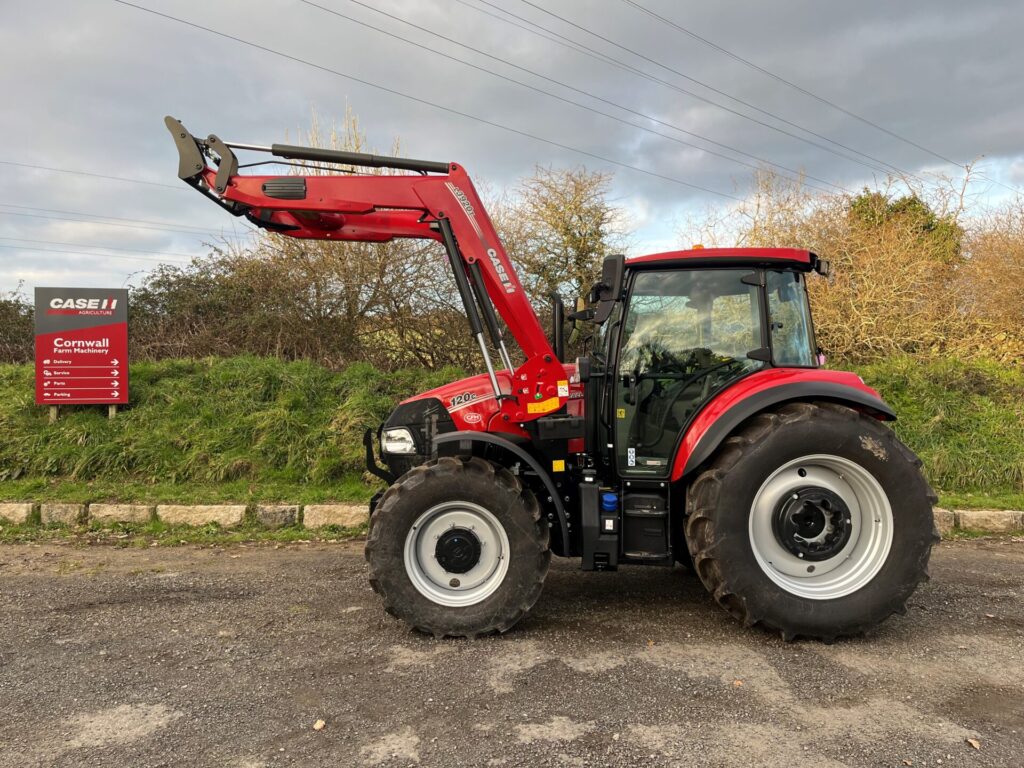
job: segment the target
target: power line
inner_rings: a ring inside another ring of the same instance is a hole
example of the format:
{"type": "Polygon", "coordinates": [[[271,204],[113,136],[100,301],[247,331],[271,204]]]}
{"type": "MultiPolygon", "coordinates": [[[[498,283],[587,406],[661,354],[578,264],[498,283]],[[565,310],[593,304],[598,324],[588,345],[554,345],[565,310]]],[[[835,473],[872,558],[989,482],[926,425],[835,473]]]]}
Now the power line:
{"type": "MultiPolygon", "coordinates": [[[[204,233],[200,231],[193,232],[155,227],[110,222],[96,221],[92,221],[56,216],[49,216],[38,214],[32,214],[7,211],[0,211],[0,215],[13,216],[38,219],[73,222],[77,223],[92,224],[125,228],[158,231],[170,233],[199,235],[204,233]]],[[[215,232],[210,231],[205,234],[220,234],[215,232]]]]}
{"type": "Polygon", "coordinates": [[[807,89],[723,47],[679,24],[645,7],[634,0],[621,0],[626,4],[665,24],[715,50],[803,94],[842,113],[945,162],[960,167],[964,165],[937,152],[845,108],[838,104],[807,89]]]}
{"type": "MultiPolygon", "coordinates": [[[[823,135],[769,111],[741,99],[653,59],[540,6],[530,0],[520,0],[525,4],[559,20],[583,32],[629,53],[650,63],[746,107],[866,159],[904,175],[912,175],[887,162],[823,135]]],[[[885,173],[889,172],[852,157],[827,146],[763,121],[693,92],[680,89],[684,93],[744,119],[851,161],[885,173]]],[[[494,6],[485,0],[480,0],[488,5],[494,6]]]]}
{"type": "Polygon", "coordinates": [[[117,3],[129,7],[277,56],[390,94],[536,141],[540,142],[630,170],[714,195],[737,201],[741,199],[735,196],[665,175],[539,136],[519,129],[504,125],[391,88],[270,48],[202,25],[123,0],[112,0],[117,3]]]}
{"type": "Polygon", "coordinates": [[[195,255],[140,249],[127,248],[104,245],[94,245],[85,243],[54,241],[19,238],[0,236],[0,240],[23,242],[35,244],[53,245],[111,250],[148,254],[152,254],[162,256],[171,256],[191,259],[197,257],[195,255]]]}
{"type": "Polygon", "coordinates": [[[117,259],[133,261],[156,261],[162,263],[174,264],[174,262],[162,261],[143,256],[119,256],[111,254],[88,253],[65,250],[33,248],[25,248],[20,246],[0,244],[0,248],[5,248],[36,253],[54,253],[92,257],[117,259]]]}
{"type": "MultiPolygon", "coordinates": [[[[507,76],[465,60],[434,49],[428,46],[308,0],[299,0],[305,4],[405,43],[430,53],[461,64],[560,101],[605,117],[625,125],[738,164],[757,170],[758,166],[654,130],[538,87],[507,76]]],[[[490,59],[500,62],[562,87],[664,126],[748,157],[796,176],[811,179],[843,191],[848,191],[833,183],[743,151],[609,100],[469,46],[399,17],[352,0],[356,3],[384,16],[432,35],[490,59]]],[[[828,191],[813,185],[807,185],[822,191],[828,191]]]]}
{"type": "MultiPolygon", "coordinates": [[[[868,163],[784,130],[731,109],[694,92],[585,45],[563,35],[554,30],[515,14],[487,0],[477,0],[481,3],[525,23],[521,24],[483,9],[467,4],[466,0],[454,0],[464,6],[535,35],[573,50],[595,60],[668,88],[674,91],[700,100],[775,131],[831,153],[839,157],[858,164],[876,172],[888,175],[892,170],[868,163]],[[536,30],[542,30],[550,35],[543,34],[536,30]]],[[[750,154],[735,149],[742,154],[750,154]]]]}
{"type": "Polygon", "coordinates": [[[66,169],[40,165],[0,160],[0,164],[18,167],[48,171],[52,172],[85,176],[128,183],[132,183],[167,188],[177,191],[187,191],[184,186],[160,183],[122,177],[107,175],[84,171],[66,169]]]}
{"type": "Polygon", "coordinates": [[[218,230],[212,230],[171,222],[155,221],[102,215],[83,212],[43,208],[0,202],[0,206],[27,210],[87,217],[97,219],[109,219],[121,222],[128,222],[136,224],[153,225],[170,227],[200,234],[217,234],[218,230]]]}
{"type": "Polygon", "coordinates": [[[560,46],[592,58],[617,66],[612,59],[599,52],[591,51],[566,38],[559,39],[554,33],[545,34],[521,24],[512,21],[487,10],[475,6],[464,0],[453,0],[461,5],[478,13],[486,15],[504,23],[517,27],[529,33],[554,43],[560,46]]]}

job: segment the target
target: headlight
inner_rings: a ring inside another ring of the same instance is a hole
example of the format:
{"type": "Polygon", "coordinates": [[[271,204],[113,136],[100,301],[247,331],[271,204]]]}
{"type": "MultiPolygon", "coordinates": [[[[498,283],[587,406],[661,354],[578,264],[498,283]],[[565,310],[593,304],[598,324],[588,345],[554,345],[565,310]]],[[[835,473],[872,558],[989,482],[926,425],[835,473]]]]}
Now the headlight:
{"type": "Polygon", "coordinates": [[[397,454],[412,454],[416,453],[416,446],[411,433],[409,429],[404,428],[390,428],[383,431],[381,438],[381,447],[383,453],[397,454]]]}

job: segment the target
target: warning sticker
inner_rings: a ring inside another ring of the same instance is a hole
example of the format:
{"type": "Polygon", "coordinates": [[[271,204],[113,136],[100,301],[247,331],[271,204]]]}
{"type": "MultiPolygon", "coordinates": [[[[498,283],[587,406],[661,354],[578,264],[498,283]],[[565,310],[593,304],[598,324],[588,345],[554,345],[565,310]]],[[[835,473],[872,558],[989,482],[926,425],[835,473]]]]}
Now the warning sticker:
{"type": "Polygon", "coordinates": [[[552,472],[565,472],[565,461],[560,459],[552,461],[552,472]]]}
{"type": "Polygon", "coordinates": [[[569,384],[568,380],[561,380],[557,382],[557,393],[558,397],[569,397],[569,384]]]}
{"type": "Polygon", "coordinates": [[[558,409],[560,401],[557,396],[539,402],[527,403],[527,410],[529,414],[541,414],[550,412],[558,409]]]}
{"type": "Polygon", "coordinates": [[[623,408],[618,408],[616,412],[616,416],[620,419],[624,419],[626,416],[626,410],[623,408]]]}

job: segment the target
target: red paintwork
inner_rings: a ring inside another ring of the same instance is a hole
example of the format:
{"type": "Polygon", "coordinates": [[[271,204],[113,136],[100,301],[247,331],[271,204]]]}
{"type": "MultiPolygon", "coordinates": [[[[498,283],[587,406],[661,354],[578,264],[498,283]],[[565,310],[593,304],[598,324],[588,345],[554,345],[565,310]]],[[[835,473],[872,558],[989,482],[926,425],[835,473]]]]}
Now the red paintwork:
{"type": "MultiPolygon", "coordinates": [[[[307,194],[303,200],[287,200],[270,197],[263,193],[263,184],[274,179],[295,177],[235,175],[231,177],[222,198],[245,206],[253,217],[269,217],[270,222],[298,228],[280,232],[290,237],[329,240],[379,242],[401,237],[438,240],[440,233],[431,227],[442,217],[448,218],[465,263],[480,262],[485,291],[527,359],[514,371],[516,387],[507,375],[503,381],[519,398],[503,400],[499,411],[511,421],[526,422],[558,409],[531,413],[528,408],[533,394],[540,391],[543,401],[556,396],[563,407],[568,399],[557,395],[557,382],[568,379],[568,372],[557,360],[511,262],[466,171],[454,162],[446,175],[382,175],[306,176],[307,194]]],[[[211,189],[215,189],[216,169],[208,167],[201,174],[211,189]]]]}
{"type": "Polygon", "coordinates": [[[852,373],[818,369],[790,368],[770,368],[759,371],[741,379],[713,398],[705,405],[684,435],[674,461],[671,476],[672,481],[680,479],[688,459],[708,429],[729,409],[746,398],[773,387],[799,382],[818,382],[838,384],[855,389],[881,399],[879,393],[865,384],[860,377],[852,373]]]}
{"type": "MultiPolygon", "coordinates": [[[[522,422],[511,419],[504,421],[497,406],[487,375],[481,374],[449,383],[409,398],[405,402],[429,398],[438,398],[449,412],[458,430],[484,431],[524,436],[528,433],[518,425],[522,422]]],[[[583,385],[574,380],[576,372],[575,365],[565,365],[565,369],[568,375],[570,395],[566,403],[566,413],[570,415],[583,415],[583,385]]],[[[513,378],[508,371],[503,370],[496,373],[502,393],[509,393],[512,389],[513,378]]],[[[582,446],[578,445],[575,450],[582,450],[582,446]]]]}
{"type": "Polygon", "coordinates": [[[627,266],[644,266],[662,262],[667,263],[690,260],[749,260],[756,263],[773,262],[786,262],[786,266],[803,265],[809,270],[813,264],[811,251],[792,248],[703,248],[698,249],[664,252],[627,259],[627,266]]]}

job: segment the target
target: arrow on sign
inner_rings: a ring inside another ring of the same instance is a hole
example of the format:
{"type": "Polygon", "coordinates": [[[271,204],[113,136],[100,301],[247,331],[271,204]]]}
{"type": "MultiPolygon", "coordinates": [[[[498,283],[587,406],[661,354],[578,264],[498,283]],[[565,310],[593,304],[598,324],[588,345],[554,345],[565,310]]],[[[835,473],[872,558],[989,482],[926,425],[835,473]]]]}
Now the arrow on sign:
{"type": "Polygon", "coordinates": [[[119,382],[115,380],[111,382],[110,386],[115,387],[119,386],[119,382]]]}
{"type": "Polygon", "coordinates": [[[116,369],[115,369],[111,371],[111,375],[113,376],[117,376],[119,375],[119,371],[116,369]]]}
{"type": "Polygon", "coordinates": [[[119,396],[119,392],[115,390],[111,393],[111,396],[116,398],[117,397],[119,396]]]}
{"type": "Polygon", "coordinates": [[[115,359],[111,361],[111,365],[115,366],[119,365],[119,361],[116,359],[115,359]]]}

